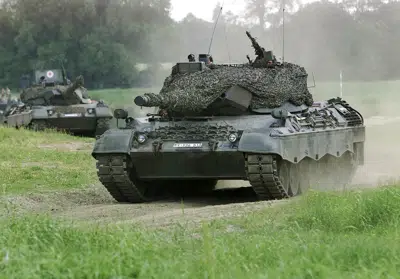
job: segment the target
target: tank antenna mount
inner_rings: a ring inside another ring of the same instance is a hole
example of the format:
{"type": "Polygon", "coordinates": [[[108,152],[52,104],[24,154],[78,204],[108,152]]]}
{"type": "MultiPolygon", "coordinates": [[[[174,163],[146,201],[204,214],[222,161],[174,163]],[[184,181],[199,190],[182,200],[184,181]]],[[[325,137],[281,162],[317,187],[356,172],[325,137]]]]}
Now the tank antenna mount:
{"type": "Polygon", "coordinates": [[[224,0],[220,8],[220,10],[217,17],[216,21],[214,25],[212,34],[210,43],[208,51],[208,56],[210,53],[212,44],[216,28],[217,24],[219,20],[220,15],[221,15],[224,4],[224,0]]]}

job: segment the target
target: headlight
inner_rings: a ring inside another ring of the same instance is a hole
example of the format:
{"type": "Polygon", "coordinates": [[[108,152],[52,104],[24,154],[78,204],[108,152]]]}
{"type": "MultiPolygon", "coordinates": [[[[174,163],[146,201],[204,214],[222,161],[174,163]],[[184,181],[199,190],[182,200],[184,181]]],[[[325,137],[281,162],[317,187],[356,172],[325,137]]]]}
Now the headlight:
{"type": "Polygon", "coordinates": [[[49,115],[52,115],[53,113],[52,109],[51,111],[50,109],[48,112],[49,115]]]}
{"type": "Polygon", "coordinates": [[[146,136],[142,134],[139,134],[137,138],[138,142],[142,144],[143,143],[147,140],[146,136]]]}
{"type": "Polygon", "coordinates": [[[228,140],[232,143],[236,142],[238,138],[237,134],[233,133],[228,136],[228,140]]]}
{"type": "Polygon", "coordinates": [[[90,108],[87,110],[89,114],[90,114],[94,113],[94,109],[92,108],[90,108]]]}

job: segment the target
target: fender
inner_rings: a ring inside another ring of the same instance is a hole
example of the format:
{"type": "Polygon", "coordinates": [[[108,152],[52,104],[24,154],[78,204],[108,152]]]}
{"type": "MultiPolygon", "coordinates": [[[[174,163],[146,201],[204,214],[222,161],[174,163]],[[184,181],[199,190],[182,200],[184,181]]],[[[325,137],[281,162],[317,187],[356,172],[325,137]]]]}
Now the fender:
{"type": "Polygon", "coordinates": [[[113,116],[113,115],[109,107],[105,107],[99,106],[98,107],[94,107],[94,108],[96,112],[96,116],[99,117],[107,117],[112,118],[113,116]]]}
{"type": "Polygon", "coordinates": [[[92,153],[91,152],[92,157],[96,158],[96,155],[101,154],[116,154],[114,153],[123,154],[129,154],[131,147],[134,134],[134,130],[128,129],[110,129],[97,138],[93,148],[92,153]]]}
{"type": "Polygon", "coordinates": [[[268,129],[268,131],[259,132],[253,131],[245,131],[240,140],[237,151],[249,153],[270,154],[277,154],[283,159],[293,163],[299,163],[303,158],[308,157],[316,161],[328,154],[337,157],[341,156],[347,151],[354,153],[354,146],[359,140],[359,135],[351,128],[345,128],[343,129],[326,130],[316,131],[309,131],[301,133],[281,133],[283,134],[274,133],[273,129],[268,129]]]}
{"type": "Polygon", "coordinates": [[[243,152],[250,153],[273,154],[281,154],[281,143],[279,138],[274,138],[269,136],[272,129],[264,129],[261,131],[244,131],[240,139],[238,146],[238,151],[243,152]]]}
{"type": "Polygon", "coordinates": [[[20,112],[16,114],[12,114],[7,116],[7,126],[10,127],[20,127],[29,125],[31,122],[33,117],[32,116],[32,111],[30,110],[28,111],[26,111],[20,112]]]}
{"type": "Polygon", "coordinates": [[[41,108],[36,108],[32,109],[32,118],[37,119],[47,119],[49,118],[47,110],[47,108],[43,107],[39,107],[41,108]]]}

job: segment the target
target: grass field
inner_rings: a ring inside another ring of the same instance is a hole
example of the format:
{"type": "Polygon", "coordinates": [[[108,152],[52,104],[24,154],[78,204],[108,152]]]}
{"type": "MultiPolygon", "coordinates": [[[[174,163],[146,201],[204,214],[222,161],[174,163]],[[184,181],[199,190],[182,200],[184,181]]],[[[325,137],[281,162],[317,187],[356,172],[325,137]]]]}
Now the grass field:
{"type": "MultiPolygon", "coordinates": [[[[252,213],[242,218],[228,218],[217,221],[206,222],[196,227],[176,226],[157,230],[132,224],[113,225],[84,225],[42,214],[17,214],[11,209],[0,218],[1,231],[0,238],[0,278],[361,278],[397,278],[400,265],[400,189],[394,186],[369,191],[341,193],[323,193],[311,192],[300,199],[252,213]]],[[[45,151],[37,148],[38,144],[46,144],[50,141],[61,143],[70,142],[69,137],[45,133],[33,134],[21,131],[23,138],[31,136],[32,140],[24,142],[31,148],[28,157],[37,162],[42,156],[57,161],[62,167],[49,173],[43,168],[35,168],[14,164],[14,171],[26,173],[18,178],[11,172],[12,191],[19,192],[26,190],[28,184],[42,183],[41,190],[82,185],[93,181],[93,166],[83,153],[59,150],[45,151]],[[71,163],[73,157],[76,165],[71,163]]],[[[13,131],[6,129],[0,131],[3,139],[13,135],[13,131]]],[[[22,155],[7,154],[22,163],[22,155]]]]}
{"type": "MultiPolygon", "coordinates": [[[[396,185],[376,189],[338,193],[325,193],[311,192],[300,198],[250,213],[242,217],[232,217],[202,222],[197,227],[183,223],[165,228],[143,226],[137,223],[88,224],[58,217],[49,212],[29,210],[18,210],[5,199],[0,199],[0,271],[0,278],[335,278],[397,278],[400,267],[400,188],[396,185]]],[[[0,198],[22,196],[35,199],[37,193],[42,194],[84,189],[98,183],[94,160],[90,155],[93,139],[78,138],[50,131],[37,133],[0,127],[0,198]]],[[[400,82],[376,84],[344,84],[344,99],[360,104],[366,112],[375,106],[380,113],[394,113],[400,82]]],[[[143,111],[134,107],[133,96],[145,92],[158,92],[158,90],[115,90],[91,92],[92,97],[103,99],[114,107],[126,107],[136,115],[143,115],[143,111]]],[[[338,84],[317,84],[316,99],[339,95],[338,84]]],[[[182,204],[182,215],[189,214],[182,204]]]]}
{"type": "Polygon", "coordinates": [[[44,191],[54,189],[65,189],[86,186],[96,180],[96,173],[92,166],[94,161],[89,154],[94,140],[74,137],[65,134],[49,132],[41,133],[36,133],[32,131],[20,131],[8,128],[0,127],[0,172],[1,174],[0,187],[2,193],[15,193],[27,191],[44,191]],[[78,151],[70,152],[70,148],[78,149],[78,151]]]}

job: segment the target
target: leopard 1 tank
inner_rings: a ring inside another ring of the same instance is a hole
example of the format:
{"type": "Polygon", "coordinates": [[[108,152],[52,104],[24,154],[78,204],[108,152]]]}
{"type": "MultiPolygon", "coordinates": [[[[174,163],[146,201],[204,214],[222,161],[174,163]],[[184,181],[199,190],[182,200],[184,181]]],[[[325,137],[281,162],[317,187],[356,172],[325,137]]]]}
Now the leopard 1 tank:
{"type": "Polygon", "coordinates": [[[67,79],[63,69],[52,69],[54,70],[35,71],[35,80],[33,85],[26,86],[20,95],[21,100],[23,104],[18,106],[14,106],[8,113],[6,120],[7,125],[11,127],[25,127],[39,131],[48,128],[65,131],[70,133],[94,137],[100,135],[105,131],[110,128],[110,121],[113,117],[111,109],[102,101],[93,100],[89,98],[87,90],[83,85],[84,81],[82,76],[78,76],[75,82],[71,82],[67,79]]]}
{"type": "Polygon", "coordinates": [[[307,87],[307,73],[303,67],[292,63],[279,63],[271,52],[261,48],[253,37],[247,32],[258,57],[242,65],[221,65],[194,61],[193,55],[189,56],[189,62],[176,63],[159,94],[148,93],[135,98],[135,105],[142,107],[157,107],[158,113],[142,118],[131,118],[125,110],[119,109],[114,110],[114,117],[125,120],[125,126],[108,130],[96,140],[92,153],[96,161],[99,180],[118,202],[138,203],[152,201],[159,198],[178,185],[184,189],[193,191],[197,189],[212,190],[218,180],[247,180],[260,200],[282,199],[296,196],[306,192],[310,187],[332,189],[350,183],[358,166],[364,163],[365,126],[362,115],[344,100],[337,98],[315,102],[307,87]]]}

